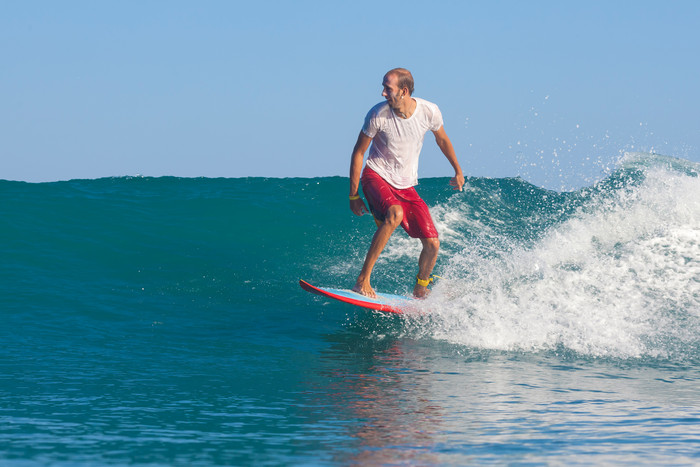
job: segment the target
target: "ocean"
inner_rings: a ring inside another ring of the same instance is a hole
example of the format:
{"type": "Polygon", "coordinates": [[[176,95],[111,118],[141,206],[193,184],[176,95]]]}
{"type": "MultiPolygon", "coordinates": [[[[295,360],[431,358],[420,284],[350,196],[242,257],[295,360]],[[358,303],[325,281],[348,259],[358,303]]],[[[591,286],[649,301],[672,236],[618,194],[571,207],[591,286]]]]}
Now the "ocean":
{"type": "MultiPolygon", "coordinates": [[[[422,179],[417,189],[429,205],[442,239],[432,294],[402,316],[383,314],[328,300],[302,291],[297,280],[338,288],[352,287],[375,228],[371,216],[353,217],[347,203],[348,178],[173,178],[124,177],[44,183],[0,181],[0,464],[12,466],[156,465],[700,465],[700,164],[655,154],[629,154],[604,179],[567,193],[539,188],[520,178],[468,178],[465,192],[453,192],[446,178],[422,179]]],[[[412,290],[421,243],[397,230],[375,268],[373,284],[378,291],[406,294],[412,290]]]]}

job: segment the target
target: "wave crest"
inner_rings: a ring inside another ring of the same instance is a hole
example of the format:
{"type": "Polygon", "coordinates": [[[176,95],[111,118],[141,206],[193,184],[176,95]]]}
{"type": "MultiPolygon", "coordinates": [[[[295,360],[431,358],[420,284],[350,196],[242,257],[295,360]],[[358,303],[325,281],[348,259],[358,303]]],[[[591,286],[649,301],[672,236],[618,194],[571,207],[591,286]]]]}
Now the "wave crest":
{"type": "Polygon", "coordinates": [[[431,313],[415,317],[408,326],[415,332],[459,344],[488,349],[531,351],[568,349],[579,354],[597,357],[695,359],[700,355],[700,216],[700,181],[697,164],[679,159],[635,153],[625,157],[617,171],[595,186],[568,194],[553,193],[519,184],[518,190],[529,189],[534,199],[540,197],[538,210],[530,203],[530,215],[497,217],[502,225],[490,218],[490,226],[475,226],[475,216],[455,216],[455,211],[468,215],[480,208],[475,205],[456,207],[454,199],[436,209],[442,228],[461,249],[450,253],[442,272],[445,279],[435,287],[431,297],[423,306],[431,313]]]}

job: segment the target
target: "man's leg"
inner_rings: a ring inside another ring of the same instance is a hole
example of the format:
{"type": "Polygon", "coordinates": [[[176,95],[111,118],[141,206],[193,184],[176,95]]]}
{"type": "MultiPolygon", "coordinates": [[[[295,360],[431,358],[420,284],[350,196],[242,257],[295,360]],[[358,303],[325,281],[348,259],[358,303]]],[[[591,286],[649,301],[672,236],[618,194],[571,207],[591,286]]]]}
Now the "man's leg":
{"type": "MultiPolygon", "coordinates": [[[[428,280],[436,263],[439,249],[439,238],[421,238],[423,248],[419,258],[419,270],[418,277],[422,280],[428,280]]],[[[420,298],[427,296],[427,288],[416,283],[414,290],[414,296],[420,298]]]]}
{"type": "Polygon", "coordinates": [[[385,217],[385,221],[380,225],[374,235],[362,269],[353,290],[361,294],[372,298],[376,298],[376,294],[370,284],[370,279],[373,268],[380,254],[383,250],[394,231],[401,223],[403,216],[403,210],[401,206],[392,204],[389,208],[385,217]]]}

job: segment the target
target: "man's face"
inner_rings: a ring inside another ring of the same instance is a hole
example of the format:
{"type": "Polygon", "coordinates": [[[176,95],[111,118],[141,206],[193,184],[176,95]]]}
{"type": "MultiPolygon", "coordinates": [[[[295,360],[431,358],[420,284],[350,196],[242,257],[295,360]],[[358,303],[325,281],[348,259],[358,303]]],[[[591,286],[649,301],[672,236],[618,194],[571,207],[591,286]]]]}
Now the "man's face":
{"type": "Polygon", "coordinates": [[[396,75],[392,74],[384,76],[383,85],[383,89],[382,96],[384,96],[387,101],[392,109],[398,109],[401,98],[401,92],[398,86],[398,79],[396,75]]]}

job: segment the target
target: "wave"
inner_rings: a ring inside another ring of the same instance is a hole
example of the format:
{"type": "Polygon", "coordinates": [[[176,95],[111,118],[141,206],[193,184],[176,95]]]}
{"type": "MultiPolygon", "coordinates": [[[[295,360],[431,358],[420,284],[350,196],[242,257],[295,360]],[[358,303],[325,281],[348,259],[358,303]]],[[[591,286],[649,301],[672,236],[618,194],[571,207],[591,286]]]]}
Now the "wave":
{"type": "MultiPolygon", "coordinates": [[[[297,288],[299,277],[324,285],[347,287],[354,282],[375,227],[370,217],[353,217],[346,205],[347,178],[285,179],[199,179],[128,177],[35,184],[0,181],[0,253],[5,261],[0,280],[5,309],[15,311],[9,319],[26,327],[30,323],[142,320],[160,323],[176,310],[184,310],[179,319],[187,321],[195,308],[198,321],[219,323],[235,314],[252,314],[270,324],[287,322],[291,313],[299,319],[317,320],[318,301],[297,288]]],[[[470,178],[465,193],[453,193],[444,179],[422,179],[418,190],[431,207],[443,244],[435,273],[443,277],[434,287],[432,295],[402,322],[399,333],[486,351],[562,352],[589,357],[694,361],[700,359],[700,171],[697,163],[659,155],[636,153],[625,155],[614,172],[593,186],[563,193],[539,188],[520,178],[470,178]]],[[[409,293],[416,272],[420,243],[398,232],[392,238],[375,269],[374,286],[381,291],[409,293]]]]}
{"type": "MultiPolygon", "coordinates": [[[[444,280],[438,284],[423,307],[430,310],[428,318],[416,316],[409,327],[413,332],[471,347],[512,351],[571,351],[577,354],[596,357],[668,359],[677,360],[697,359],[700,355],[700,183],[697,163],[662,156],[636,153],[627,154],[616,171],[595,186],[565,195],[534,190],[549,207],[541,211],[546,220],[534,217],[537,224],[545,226],[536,238],[499,232],[491,239],[494,230],[474,222],[475,216],[456,216],[450,207],[441,217],[444,231],[453,237],[456,232],[480,232],[474,238],[463,237],[464,249],[451,255],[443,271],[444,280]]],[[[522,228],[533,219],[520,216],[512,225],[522,228]]]]}

